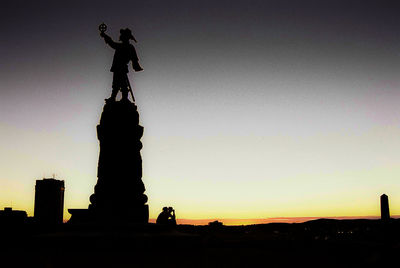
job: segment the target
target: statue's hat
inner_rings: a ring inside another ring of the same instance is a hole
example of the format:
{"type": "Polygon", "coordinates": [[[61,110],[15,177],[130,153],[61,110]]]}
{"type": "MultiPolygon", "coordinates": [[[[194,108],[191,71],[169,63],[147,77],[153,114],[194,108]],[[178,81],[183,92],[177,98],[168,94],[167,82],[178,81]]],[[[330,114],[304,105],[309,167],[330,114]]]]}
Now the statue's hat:
{"type": "Polygon", "coordinates": [[[131,30],[128,28],[124,28],[126,29],[121,29],[120,32],[121,36],[124,36],[135,41],[136,42],[137,42],[133,35],[132,34],[131,30]]]}

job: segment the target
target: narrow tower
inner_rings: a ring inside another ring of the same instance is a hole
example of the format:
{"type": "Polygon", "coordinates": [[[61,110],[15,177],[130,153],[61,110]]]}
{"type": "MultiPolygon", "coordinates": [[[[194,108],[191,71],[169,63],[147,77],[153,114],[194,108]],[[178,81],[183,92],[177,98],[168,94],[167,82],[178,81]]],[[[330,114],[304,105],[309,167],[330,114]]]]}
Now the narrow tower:
{"type": "Polygon", "coordinates": [[[380,198],[381,208],[381,219],[382,221],[386,221],[390,219],[389,207],[388,196],[386,194],[382,194],[380,198]]]}

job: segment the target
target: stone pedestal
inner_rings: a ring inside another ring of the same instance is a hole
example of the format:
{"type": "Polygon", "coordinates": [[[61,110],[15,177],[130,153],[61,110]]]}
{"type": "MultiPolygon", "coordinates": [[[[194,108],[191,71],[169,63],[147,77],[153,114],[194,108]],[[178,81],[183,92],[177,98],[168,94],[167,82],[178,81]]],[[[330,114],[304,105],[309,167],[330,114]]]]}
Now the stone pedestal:
{"type": "Polygon", "coordinates": [[[143,134],[143,127],[139,125],[139,116],[136,105],[127,100],[123,101],[111,102],[105,104],[97,130],[97,134],[100,144],[100,150],[98,166],[98,179],[93,195],[91,195],[89,208],[90,214],[98,220],[107,221],[120,221],[136,223],[147,223],[149,215],[147,203],[147,197],[144,193],[145,187],[142,181],[142,160],[140,152],[142,145],[140,140],[143,134]]]}

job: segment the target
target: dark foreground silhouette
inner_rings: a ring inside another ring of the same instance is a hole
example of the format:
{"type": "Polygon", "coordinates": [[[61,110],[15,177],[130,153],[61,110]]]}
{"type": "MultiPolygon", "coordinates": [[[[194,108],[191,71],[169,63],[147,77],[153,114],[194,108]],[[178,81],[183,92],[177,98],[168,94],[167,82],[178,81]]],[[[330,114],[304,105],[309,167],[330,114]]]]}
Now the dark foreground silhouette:
{"type": "Polygon", "coordinates": [[[171,207],[163,207],[163,209],[162,211],[157,218],[156,223],[158,224],[165,225],[174,226],[176,225],[176,221],[175,210],[171,207]]]}
{"type": "Polygon", "coordinates": [[[299,224],[276,223],[245,226],[224,226],[215,224],[206,226],[178,225],[174,227],[154,224],[138,225],[104,225],[78,225],[70,224],[42,227],[31,224],[15,226],[2,226],[0,233],[0,258],[0,267],[219,267],[382,267],[396,262],[400,246],[400,220],[392,220],[385,222],[378,220],[326,220],[322,219],[299,224]]]}

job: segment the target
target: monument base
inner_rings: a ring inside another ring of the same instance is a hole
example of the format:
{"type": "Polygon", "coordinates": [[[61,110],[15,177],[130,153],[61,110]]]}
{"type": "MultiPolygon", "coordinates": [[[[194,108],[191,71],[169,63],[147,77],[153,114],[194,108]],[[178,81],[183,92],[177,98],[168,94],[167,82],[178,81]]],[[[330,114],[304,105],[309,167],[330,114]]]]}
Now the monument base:
{"type": "Polygon", "coordinates": [[[87,209],[68,209],[68,211],[71,215],[71,217],[68,222],[69,223],[77,224],[82,223],[88,223],[95,222],[95,219],[94,214],[91,210],[87,209]]]}
{"type": "Polygon", "coordinates": [[[96,211],[92,209],[68,209],[68,212],[72,215],[68,223],[77,224],[83,224],[94,223],[92,224],[101,223],[111,223],[116,224],[120,223],[144,224],[148,223],[149,219],[149,210],[148,205],[144,205],[140,208],[138,207],[134,209],[135,213],[133,215],[131,211],[118,210],[114,211],[115,210],[107,211],[102,211],[102,213],[96,213],[96,211]]]}
{"type": "Polygon", "coordinates": [[[146,203],[148,199],[145,193],[145,188],[142,178],[142,161],[141,154],[142,144],[140,140],[143,134],[144,129],[139,123],[139,115],[136,105],[128,100],[122,100],[120,101],[109,101],[104,105],[97,131],[100,148],[97,175],[98,179],[94,188],[94,192],[90,197],[90,204],[88,210],[82,209],[73,209],[69,210],[72,216],[70,222],[76,222],[139,223],[148,223],[149,213],[148,205],[146,203]]]}

